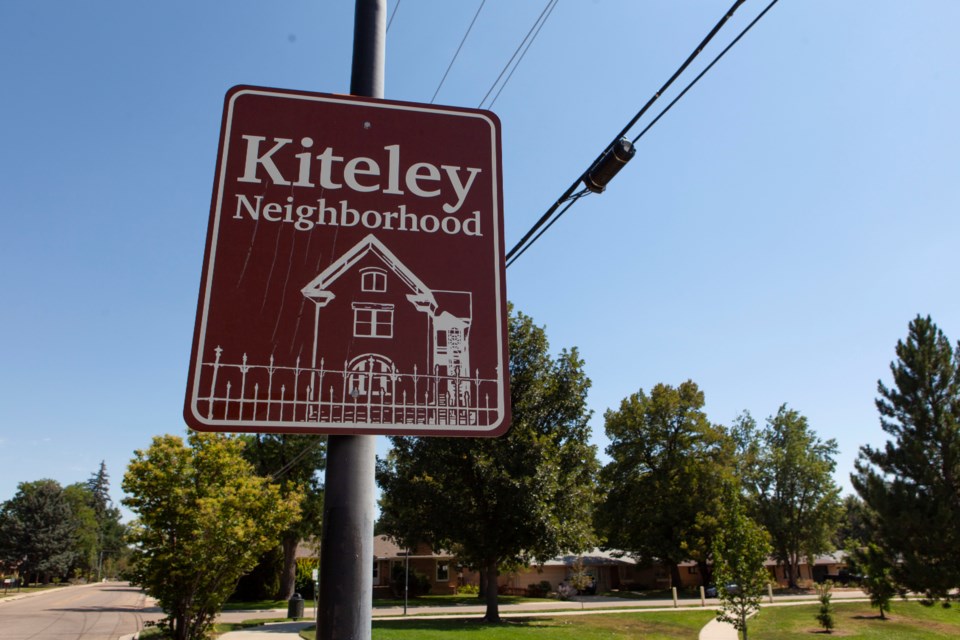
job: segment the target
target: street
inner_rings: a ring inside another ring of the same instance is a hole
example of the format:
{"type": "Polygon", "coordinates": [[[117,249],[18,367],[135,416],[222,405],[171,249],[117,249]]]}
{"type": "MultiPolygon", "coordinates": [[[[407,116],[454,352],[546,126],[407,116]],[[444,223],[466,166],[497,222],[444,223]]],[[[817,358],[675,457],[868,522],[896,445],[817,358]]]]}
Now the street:
{"type": "Polygon", "coordinates": [[[58,588],[43,593],[16,599],[0,599],[0,636],[5,640],[116,640],[122,636],[134,633],[141,629],[144,621],[163,617],[156,609],[141,610],[146,598],[140,590],[122,582],[109,582],[83,586],[58,588]]]}

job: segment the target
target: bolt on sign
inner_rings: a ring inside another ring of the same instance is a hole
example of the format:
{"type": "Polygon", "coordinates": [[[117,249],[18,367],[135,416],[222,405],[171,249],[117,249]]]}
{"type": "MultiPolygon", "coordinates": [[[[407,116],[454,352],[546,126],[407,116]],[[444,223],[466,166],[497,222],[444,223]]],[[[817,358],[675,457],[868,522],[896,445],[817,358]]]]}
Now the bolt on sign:
{"type": "Polygon", "coordinates": [[[508,430],[510,416],[499,120],[487,111],[238,85],[226,95],[184,413],[188,426],[201,431],[460,436],[497,436],[508,430]]]}

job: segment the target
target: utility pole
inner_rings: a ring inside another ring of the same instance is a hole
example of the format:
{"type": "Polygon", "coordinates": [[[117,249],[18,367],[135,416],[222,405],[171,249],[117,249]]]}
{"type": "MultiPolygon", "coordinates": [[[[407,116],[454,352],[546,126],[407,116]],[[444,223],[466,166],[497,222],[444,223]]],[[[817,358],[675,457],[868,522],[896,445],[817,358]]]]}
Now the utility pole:
{"type": "MultiPolygon", "coordinates": [[[[317,640],[371,640],[372,609],[373,522],[375,503],[375,435],[330,435],[328,441],[320,573],[317,631],[317,640]]],[[[383,99],[384,81],[386,21],[386,0],[356,0],[351,85],[351,94],[383,99]]]]}

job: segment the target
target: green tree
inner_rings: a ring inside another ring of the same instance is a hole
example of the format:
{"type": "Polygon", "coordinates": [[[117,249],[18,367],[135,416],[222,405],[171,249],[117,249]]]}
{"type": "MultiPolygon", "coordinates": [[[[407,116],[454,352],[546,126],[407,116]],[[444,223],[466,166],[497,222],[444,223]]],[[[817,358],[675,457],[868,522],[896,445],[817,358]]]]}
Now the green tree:
{"type": "Polygon", "coordinates": [[[718,527],[724,482],[733,475],[731,441],[723,429],[710,423],[703,411],[704,395],[693,381],[687,381],[675,388],[664,384],[657,384],[648,395],[642,390],[624,399],[618,410],[608,410],[605,415],[605,430],[611,442],[605,451],[612,459],[600,472],[606,498],[597,511],[597,527],[610,547],[627,551],[637,558],[665,562],[670,566],[673,585],[680,585],[678,563],[688,559],[698,560],[704,580],[709,582],[708,561],[718,527]]]}
{"type": "Polygon", "coordinates": [[[863,542],[850,540],[848,549],[848,561],[851,571],[861,576],[861,588],[869,596],[871,605],[879,609],[881,619],[885,619],[885,612],[890,612],[890,601],[898,593],[899,589],[893,575],[894,561],[876,544],[872,542],[863,542]]]}
{"type": "Polygon", "coordinates": [[[128,496],[123,501],[138,517],[130,539],[135,546],[133,580],[155,597],[166,614],[166,625],[177,640],[205,638],[223,603],[233,590],[240,576],[254,566],[259,555],[276,544],[280,532],[298,517],[298,505],[302,497],[294,492],[284,497],[277,486],[256,475],[252,466],[241,455],[243,444],[239,439],[194,432],[189,435],[187,447],[180,437],[170,435],[155,437],[149,449],[136,451],[123,480],[123,488],[128,496]]]}
{"type": "Polygon", "coordinates": [[[843,498],[842,505],[842,513],[839,524],[832,538],[833,545],[837,548],[847,548],[848,540],[868,540],[872,529],[869,519],[868,511],[863,501],[854,495],[848,495],[843,498]]]}
{"type": "Polygon", "coordinates": [[[783,404],[775,416],[768,417],[765,429],[759,433],[749,412],[737,418],[736,437],[741,446],[742,468],[741,476],[756,519],[771,535],[774,559],[784,567],[789,586],[796,589],[801,561],[832,550],[831,539],[841,516],[840,491],[832,477],[836,463],[837,445],[835,440],[822,441],[809,426],[807,418],[783,404]]]}
{"type": "Polygon", "coordinates": [[[714,576],[720,586],[718,592],[722,606],[716,619],[732,624],[744,640],[748,639],[748,619],[759,610],[761,599],[770,579],[765,563],[771,550],[769,533],[747,515],[734,483],[730,483],[725,487],[726,505],[721,520],[721,528],[714,542],[714,576]]]}
{"type": "Polygon", "coordinates": [[[895,580],[906,589],[924,594],[930,601],[956,599],[960,580],[960,464],[960,343],[955,351],[947,338],[931,319],[917,316],[910,324],[906,341],[897,341],[896,359],[890,366],[894,386],[888,387],[879,380],[876,404],[883,430],[891,437],[882,448],[862,447],[851,479],[853,486],[875,516],[871,538],[887,556],[899,559],[893,568],[895,580]]]}
{"type": "Polygon", "coordinates": [[[562,351],[557,358],[550,357],[546,333],[523,313],[511,314],[509,328],[512,425],[508,433],[498,438],[392,437],[393,448],[385,460],[378,460],[377,479],[381,489],[381,527],[401,543],[410,546],[419,541],[456,552],[460,561],[482,570],[487,621],[498,622],[497,569],[516,563],[542,562],[562,552],[578,552],[592,545],[591,511],[596,497],[595,475],[597,468],[595,448],[590,445],[586,397],[589,383],[576,349],[562,351]]]}
{"type": "Polygon", "coordinates": [[[819,623],[826,633],[831,633],[835,626],[835,622],[834,613],[835,609],[831,602],[832,594],[832,583],[828,581],[817,586],[819,606],[816,618],[819,623]]]}
{"type": "MultiPolygon", "coordinates": [[[[283,555],[277,598],[287,600],[293,595],[296,585],[296,550],[301,540],[319,536],[322,525],[323,499],[323,488],[318,475],[326,466],[326,437],[312,435],[259,434],[245,437],[247,443],[243,454],[254,466],[259,474],[279,484],[282,494],[296,493],[303,496],[300,506],[300,517],[281,533],[280,539],[283,555]]],[[[264,569],[272,565],[272,554],[264,555],[262,564],[264,569]]]]}
{"type": "Polygon", "coordinates": [[[69,504],[73,531],[72,546],[74,552],[71,566],[69,572],[71,577],[92,579],[96,571],[99,549],[99,527],[94,509],[91,504],[92,495],[85,484],[80,483],[67,486],[63,491],[64,498],[69,504]]]}
{"type": "Polygon", "coordinates": [[[50,478],[36,481],[19,483],[17,493],[0,508],[0,560],[9,565],[18,566],[20,574],[28,581],[32,578],[34,582],[46,582],[67,577],[76,560],[75,535],[76,524],[69,500],[60,484],[50,478]]]}
{"type": "Polygon", "coordinates": [[[110,489],[109,475],[104,461],[101,461],[99,468],[84,484],[88,492],[88,503],[93,510],[97,526],[96,570],[98,579],[104,575],[104,568],[114,568],[129,551],[125,543],[127,528],[122,522],[122,517],[119,509],[114,505],[109,493],[110,489]]]}

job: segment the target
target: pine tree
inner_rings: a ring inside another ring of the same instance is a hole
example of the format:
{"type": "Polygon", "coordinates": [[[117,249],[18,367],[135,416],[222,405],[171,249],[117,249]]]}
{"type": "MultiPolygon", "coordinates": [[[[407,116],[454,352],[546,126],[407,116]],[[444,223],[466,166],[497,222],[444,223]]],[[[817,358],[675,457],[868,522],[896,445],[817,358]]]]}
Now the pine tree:
{"type": "Polygon", "coordinates": [[[851,482],[874,515],[873,539],[889,557],[898,559],[892,570],[896,581],[904,588],[925,594],[929,600],[957,598],[956,590],[960,585],[960,464],[960,344],[955,351],[946,337],[929,317],[917,317],[910,324],[906,341],[899,341],[896,347],[897,360],[890,364],[893,387],[878,382],[877,406],[883,430],[892,438],[882,448],[862,447],[851,482]]]}

